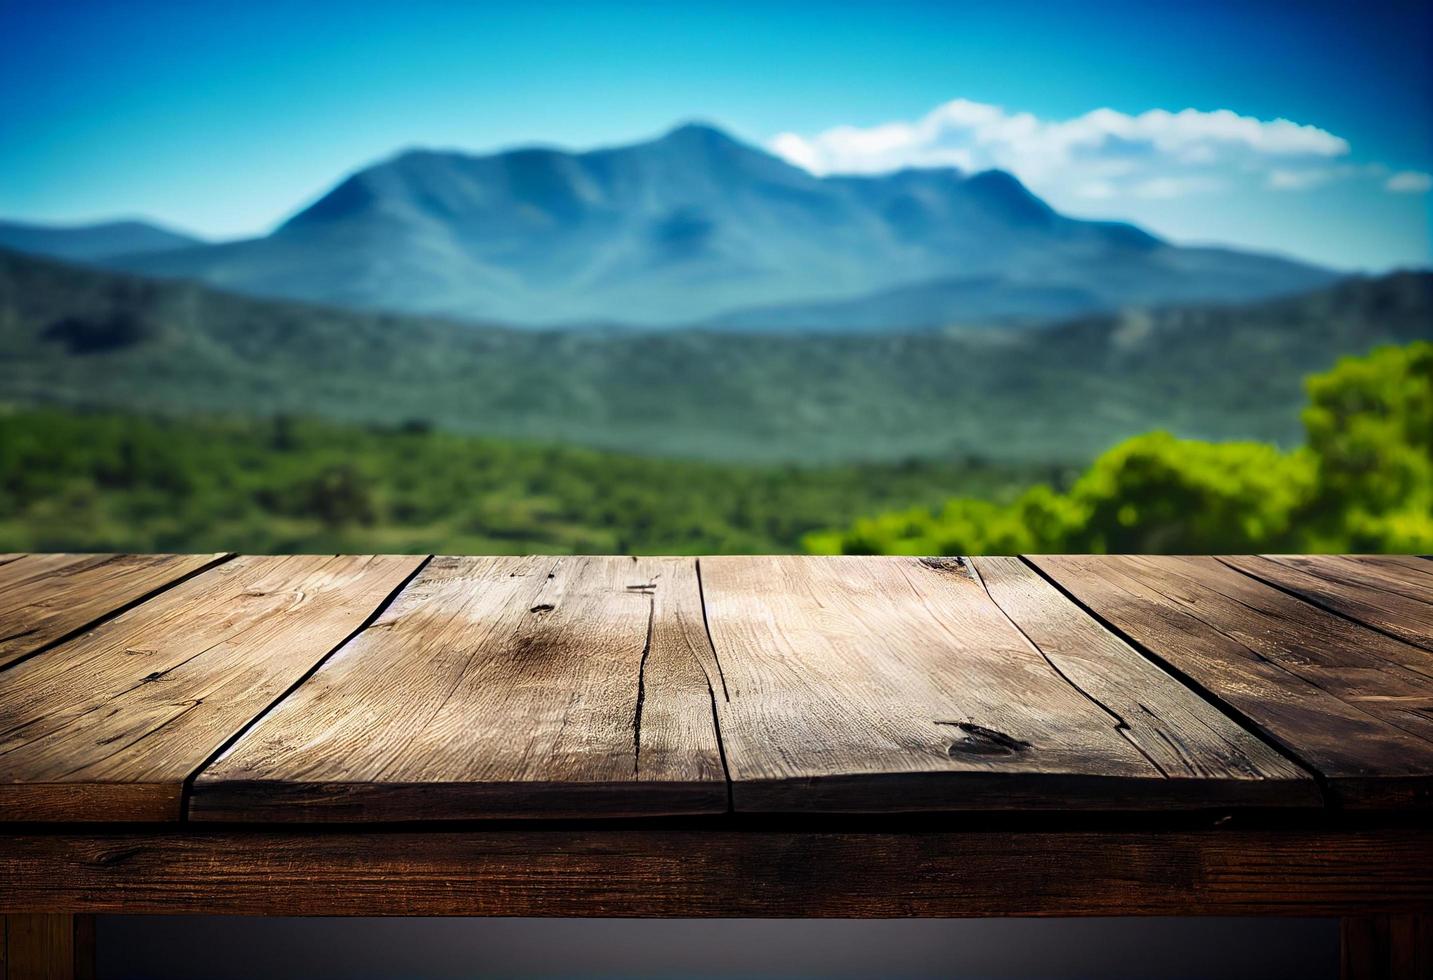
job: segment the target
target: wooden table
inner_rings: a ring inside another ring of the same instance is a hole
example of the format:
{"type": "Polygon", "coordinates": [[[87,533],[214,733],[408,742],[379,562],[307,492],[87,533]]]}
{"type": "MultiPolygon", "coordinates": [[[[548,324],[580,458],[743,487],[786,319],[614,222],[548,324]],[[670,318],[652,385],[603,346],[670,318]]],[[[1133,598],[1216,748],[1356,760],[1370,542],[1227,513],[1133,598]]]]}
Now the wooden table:
{"type": "Polygon", "coordinates": [[[612,916],[1312,915],[1344,917],[1346,976],[1433,976],[1433,561],[1418,557],[1020,558],[193,556],[0,555],[0,893],[9,977],[82,974],[92,966],[92,913],[612,916]]]}

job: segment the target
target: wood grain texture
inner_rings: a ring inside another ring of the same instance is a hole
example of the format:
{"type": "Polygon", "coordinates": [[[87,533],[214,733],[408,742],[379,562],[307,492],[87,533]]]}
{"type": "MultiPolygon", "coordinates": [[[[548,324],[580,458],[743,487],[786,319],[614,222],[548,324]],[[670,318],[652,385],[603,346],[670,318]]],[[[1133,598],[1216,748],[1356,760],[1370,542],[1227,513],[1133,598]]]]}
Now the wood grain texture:
{"type": "Polygon", "coordinates": [[[1341,923],[1341,975],[1344,980],[1426,980],[1433,975],[1433,910],[1425,914],[1386,915],[1344,918],[1341,923]]]}
{"type": "Polygon", "coordinates": [[[85,821],[178,820],[183,783],[200,765],[361,624],[420,563],[419,557],[290,557],[242,557],[209,570],[74,639],[10,668],[0,684],[0,819],[85,821]]]}
{"type": "Polygon", "coordinates": [[[94,924],[92,916],[50,913],[21,913],[0,916],[0,980],[92,980],[95,976],[94,924]]]}
{"type": "Polygon", "coordinates": [[[71,915],[73,922],[73,963],[75,980],[96,980],[97,972],[97,941],[95,916],[89,914],[71,915]]]}
{"type": "Polygon", "coordinates": [[[974,558],[970,562],[998,606],[1068,682],[1112,713],[1119,729],[1169,778],[1198,780],[1198,792],[1212,801],[1222,798],[1245,803],[1319,805],[1322,799],[1311,776],[1094,620],[1019,558],[974,558]]]}
{"type": "Polygon", "coordinates": [[[194,784],[190,813],[193,820],[342,821],[706,813],[726,810],[726,789],[712,714],[712,695],[704,663],[709,657],[694,563],[691,559],[573,558],[435,558],[390,608],[201,774],[194,784]]]}
{"type": "MultiPolygon", "coordinates": [[[[1361,622],[1427,650],[1433,651],[1433,562],[1369,556],[1223,556],[1222,562],[1322,607],[1361,622]]],[[[1428,672],[1433,673],[1433,657],[1428,658],[1428,672]]]]}
{"type": "Polygon", "coordinates": [[[1144,648],[1232,708],[1321,776],[1343,805],[1355,807],[1425,807],[1433,803],[1433,675],[1427,672],[1429,652],[1362,626],[1289,595],[1210,558],[1042,556],[1030,560],[1086,606],[1144,648]]]}
{"type": "MultiPolygon", "coordinates": [[[[1073,686],[1015,627],[959,559],[769,557],[702,559],[700,565],[710,628],[726,688],[717,710],[737,811],[889,811],[935,809],[1135,809],[1214,805],[1247,795],[1249,802],[1313,802],[1294,772],[1266,757],[1273,780],[1169,778],[1125,733],[1115,715],[1073,686]]],[[[1218,757],[1208,759],[1209,770],[1223,767],[1218,757]]]]}
{"type": "Polygon", "coordinates": [[[89,626],[102,617],[219,560],[223,555],[102,555],[54,554],[46,555],[0,555],[0,669],[57,640],[89,626]]]}
{"type": "Polygon", "coordinates": [[[349,831],[249,831],[36,835],[0,835],[0,910],[291,915],[701,916],[875,917],[1046,915],[1359,915],[1427,910],[1433,902],[1433,837],[1428,829],[1291,829],[1166,830],[825,832],[808,829],[523,829],[360,833],[349,831]]]}

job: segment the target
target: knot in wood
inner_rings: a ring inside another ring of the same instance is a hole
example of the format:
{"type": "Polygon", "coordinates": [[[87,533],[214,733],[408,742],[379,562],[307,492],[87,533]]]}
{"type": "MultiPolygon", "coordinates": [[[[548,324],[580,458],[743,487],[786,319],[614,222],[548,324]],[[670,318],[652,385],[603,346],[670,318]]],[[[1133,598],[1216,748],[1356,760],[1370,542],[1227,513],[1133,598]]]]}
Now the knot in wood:
{"type": "Polygon", "coordinates": [[[959,729],[963,737],[951,743],[948,748],[948,754],[953,757],[964,755],[1008,756],[1016,754],[1029,748],[1031,744],[1002,732],[969,722],[936,722],[939,724],[950,725],[959,729]]]}

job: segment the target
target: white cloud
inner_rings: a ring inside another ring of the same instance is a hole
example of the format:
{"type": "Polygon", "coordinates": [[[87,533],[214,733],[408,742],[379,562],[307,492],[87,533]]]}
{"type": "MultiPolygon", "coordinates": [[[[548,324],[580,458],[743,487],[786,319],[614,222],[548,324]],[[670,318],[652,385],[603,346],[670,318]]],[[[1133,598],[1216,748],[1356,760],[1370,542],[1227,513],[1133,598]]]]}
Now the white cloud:
{"type": "Polygon", "coordinates": [[[891,121],[868,127],[841,126],[813,135],[782,133],[768,144],[776,154],[815,173],[871,173],[907,167],[955,166],[965,170],[1008,169],[1038,191],[1059,199],[1164,198],[1217,192],[1237,180],[1262,176],[1269,186],[1284,189],[1314,186],[1326,178],[1312,168],[1349,155],[1349,142],[1321,128],[1284,119],[1262,120],[1223,109],[1212,111],[1154,109],[1133,115],[1102,107],[1070,119],[1044,119],[1027,112],[1011,112],[998,106],[959,99],[940,105],[916,121],[891,121]]]}
{"type": "Polygon", "coordinates": [[[1223,188],[1224,182],[1214,177],[1196,176],[1169,176],[1152,178],[1134,185],[1130,190],[1135,196],[1152,199],[1167,199],[1185,196],[1191,194],[1215,191],[1223,188]]]}
{"type": "Polygon", "coordinates": [[[1093,180],[1077,186],[1073,190],[1078,197],[1094,200],[1110,199],[1118,196],[1118,192],[1112,183],[1106,180],[1093,180]]]}
{"type": "Polygon", "coordinates": [[[768,145],[772,152],[798,166],[814,172],[820,169],[821,162],[819,153],[802,138],[792,133],[783,133],[774,138],[768,145]]]}
{"type": "Polygon", "coordinates": [[[1388,191],[1402,193],[1425,193],[1433,188],[1433,176],[1426,172],[1412,171],[1402,171],[1389,176],[1384,186],[1388,191]]]}
{"type": "Polygon", "coordinates": [[[1306,166],[1294,169],[1275,168],[1268,173],[1265,186],[1271,189],[1285,191],[1302,191],[1324,186],[1333,182],[1359,178],[1379,180],[1387,176],[1390,171],[1384,164],[1376,163],[1345,163],[1334,166],[1306,166]]]}
{"type": "Polygon", "coordinates": [[[1326,168],[1301,170],[1275,169],[1268,174],[1267,187],[1277,190],[1304,190],[1324,185],[1338,177],[1336,171],[1326,168]]]}

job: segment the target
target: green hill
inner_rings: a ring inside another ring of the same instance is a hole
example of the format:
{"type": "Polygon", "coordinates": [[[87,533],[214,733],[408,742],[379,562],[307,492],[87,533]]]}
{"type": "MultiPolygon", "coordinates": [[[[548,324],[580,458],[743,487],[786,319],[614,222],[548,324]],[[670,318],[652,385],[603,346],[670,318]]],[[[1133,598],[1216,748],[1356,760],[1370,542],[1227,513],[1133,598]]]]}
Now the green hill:
{"type": "Polygon", "coordinates": [[[561,441],[652,455],[729,460],[820,462],[978,456],[1014,461],[1084,461],[1127,436],[1158,428],[1200,440],[1257,439],[1287,445],[1298,442],[1302,377],[1329,368],[1338,356],[1433,335],[1433,274],[1405,274],[1347,282],[1303,296],[1242,306],[1180,307],[1093,317],[1043,329],[873,336],[762,336],[728,332],[531,332],[243,298],[189,283],[143,279],[0,252],[0,401],[176,414],[302,415],[391,425],[418,419],[443,429],[546,442],[561,441]]]}

